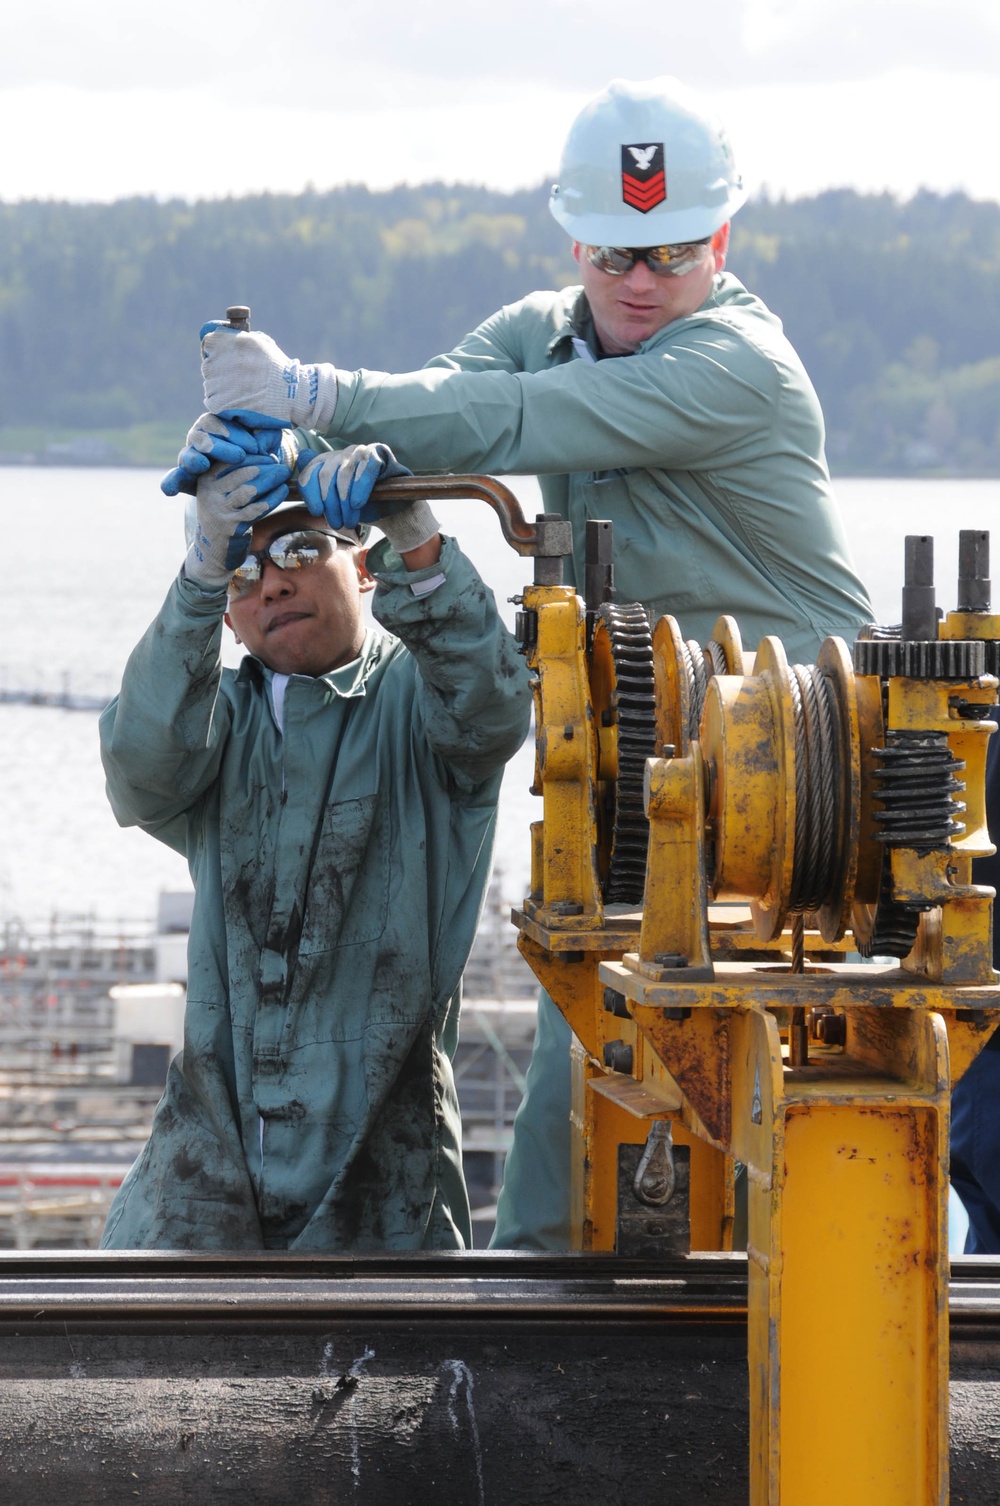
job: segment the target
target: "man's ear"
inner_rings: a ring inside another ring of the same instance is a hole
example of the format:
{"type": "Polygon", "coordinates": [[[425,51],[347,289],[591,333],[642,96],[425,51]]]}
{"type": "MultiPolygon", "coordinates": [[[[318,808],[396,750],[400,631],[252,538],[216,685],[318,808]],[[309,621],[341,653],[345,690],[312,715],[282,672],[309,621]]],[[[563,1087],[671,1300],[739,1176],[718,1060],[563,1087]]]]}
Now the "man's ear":
{"type": "Polygon", "coordinates": [[[725,267],[730,235],[730,222],[726,222],[713,236],[711,242],[711,247],[715,260],[715,270],[720,273],[725,267]]]}
{"type": "Polygon", "coordinates": [[[582,250],[581,243],[574,241],[572,247],[572,254],[576,262],[579,264],[581,260],[582,250]]]}
{"type": "Polygon", "coordinates": [[[366,564],[368,548],[358,549],[355,555],[355,564],[357,572],[360,592],[364,594],[373,590],[377,583],[368,570],[366,564]]]}
{"type": "Polygon", "coordinates": [[[229,612],[227,611],[224,615],[224,622],[233,634],[236,644],[242,644],[242,640],[240,638],[233,625],[229,612]]]}

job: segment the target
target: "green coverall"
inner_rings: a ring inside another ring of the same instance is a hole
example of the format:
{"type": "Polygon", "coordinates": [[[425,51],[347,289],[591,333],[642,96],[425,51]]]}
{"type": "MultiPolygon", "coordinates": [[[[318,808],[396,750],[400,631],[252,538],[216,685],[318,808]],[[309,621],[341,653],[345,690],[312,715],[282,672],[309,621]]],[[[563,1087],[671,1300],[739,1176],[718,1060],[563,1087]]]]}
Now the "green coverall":
{"type": "Polygon", "coordinates": [[[468,1202],[461,1169],[459,1112],[450,1059],[456,1045],[460,982],[487,888],[502,767],[525,737],[531,707],[526,670],[485,586],[453,541],[445,538],[439,565],[409,574],[384,541],[370,552],[376,618],[398,638],[370,629],[358,659],[324,676],[287,678],[278,726],[270,671],[249,656],[236,672],[221,667],[219,656],[226,593],[205,593],[181,576],[128,663],[120,695],[102,716],[101,737],[110,800],[121,825],[138,825],[187,856],[195,888],[183,1054],[173,1061],[148,1143],[114,1200],[104,1237],[104,1248],[359,1250],[458,1248],[471,1244],[468,1202]]]}
{"type": "MultiPolygon", "coordinates": [[[[384,441],[413,470],[538,475],[546,507],[574,522],[574,581],[582,583],[586,518],[613,520],[617,597],[678,618],[685,637],[706,641],[722,611],[735,617],[751,652],[766,633],[780,636],[792,662],[811,662],[826,635],[854,638],[873,610],[855,572],[825,462],[823,418],[815,392],[778,319],[731,274],[720,274],[702,308],[665,326],[629,355],[602,359],[582,289],[540,292],[498,312],[422,371],[398,376],[364,371],[342,375],[330,443],[384,441]]],[[[568,1242],[569,1118],[568,1027],[543,993],[538,1036],[501,1193],[494,1246],[563,1249],[568,1242]]]]}

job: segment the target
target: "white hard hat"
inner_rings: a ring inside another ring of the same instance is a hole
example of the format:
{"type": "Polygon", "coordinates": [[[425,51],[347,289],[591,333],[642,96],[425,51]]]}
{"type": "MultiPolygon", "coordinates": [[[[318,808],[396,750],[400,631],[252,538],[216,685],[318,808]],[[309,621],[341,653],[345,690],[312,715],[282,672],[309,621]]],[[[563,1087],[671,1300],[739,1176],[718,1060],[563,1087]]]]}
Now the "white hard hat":
{"type": "Polygon", "coordinates": [[[556,220],[575,240],[584,244],[638,247],[703,240],[716,232],[747,199],[725,130],[703,98],[670,76],[641,82],[617,79],[584,107],[571,128],[562,157],[559,182],[553,187],[548,207],[556,220]]]}
{"type": "MultiPolygon", "coordinates": [[[[347,542],[353,544],[364,544],[369,534],[370,526],[361,522],[355,527],[334,528],[324,519],[317,519],[316,526],[325,531],[329,530],[347,542]]],[[[186,498],[184,521],[185,541],[186,545],[189,549],[197,534],[197,498],[192,494],[186,498]]],[[[296,487],[292,487],[292,494],[263,516],[268,517],[296,509],[302,509],[306,506],[296,487]]]]}

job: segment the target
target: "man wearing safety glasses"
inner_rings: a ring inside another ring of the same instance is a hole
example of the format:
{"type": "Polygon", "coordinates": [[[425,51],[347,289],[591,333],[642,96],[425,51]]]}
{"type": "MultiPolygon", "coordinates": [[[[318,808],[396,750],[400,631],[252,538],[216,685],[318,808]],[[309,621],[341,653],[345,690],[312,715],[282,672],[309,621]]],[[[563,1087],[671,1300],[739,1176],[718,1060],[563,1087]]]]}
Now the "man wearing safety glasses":
{"type": "MultiPolygon", "coordinates": [[[[617,597],[678,618],[685,638],[706,642],[721,611],[734,615],[749,646],[771,633],[782,638],[792,662],[811,663],[826,635],[853,639],[872,611],[855,571],[825,465],[823,416],[809,379],[774,315],[725,270],[731,218],[746,198],[727,135],[704,100],[670,78],[639,83],[617,80],[585,107],[571,128],[549,209],[571,238],[581,286],[533,294],[495,314],[423,370],[402,376],[291,361],[269,337],[210,326],[202,343],[207,415],[195,427],[180,465],[198,465],[224,435],[227,414],[273,415],[292,426],[281,445],[287,461],[322,468],[314,454],[325,444],[384,440],[411,469],[537,474],[547,508],[574,522],[574,580],[582,586],[586,519],[613,520],[617,597]]],[[[556,1250],[567,1243],[569,1147],[568,1026],[543,998],[537,1041],[499,1206],[496,1244],[556,1250]]]]}
{"type": "MultiPolygon", "coordinates": [[[[147,1146],[115,1198],[103,1237],[104,1248],[342,1251],[460,1248],[472,1244],[469,1205],[462,1175],[460,1117],[451,1064],[457,1038],[460,982],[487,887],[501,769],[526,735],[530,710],[527,671],[480,578],[421,500],[383,521],[384,538],[366,556],[357,525],[335,525],[288,494],[289,468],[258,457],[242,466],[216,461],[200,476],[190,550],[162,610],[128,662],[120,694],[101,719],[102,748],[112,806],[120,823],[140,826],[187,856],[195,887],[183,1055],[172,1063],[147,1146]],[[219,662],[224,619],[249,652],[236,673],[219,662]],[[362,594],[369,591],[383,632],[364,624],[362,594]]],[[[337,457],[325,476],[346,497],[370,491],[375,474],[398,468],[385,451],[362,446],[337,457]]]]}

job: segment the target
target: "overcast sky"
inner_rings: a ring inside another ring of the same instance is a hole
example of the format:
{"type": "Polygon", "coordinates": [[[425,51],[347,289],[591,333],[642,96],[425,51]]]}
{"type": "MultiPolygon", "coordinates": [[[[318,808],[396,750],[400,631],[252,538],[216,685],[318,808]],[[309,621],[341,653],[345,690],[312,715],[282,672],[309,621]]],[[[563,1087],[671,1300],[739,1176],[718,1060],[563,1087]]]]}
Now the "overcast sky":
{"type": "Polygon", "coordinates": [[[224,0],[32,0],[31,7],[6,5],[0,18],[0,201],[33,197],[107,200],[134,194],[197,198],[363,181],[373,188],[440,179],[515,188],[555,177],[563,137],[578,107],[613,76],[644,78],[669,72],[709,92],[728,124],[748,187],[796,196],[843,184],[907,196],[922,186],[1000,200],[1000,0],[716,0],[713,6],[670,0],[624,5],[602,0],[364,0],[224,0]]]}

